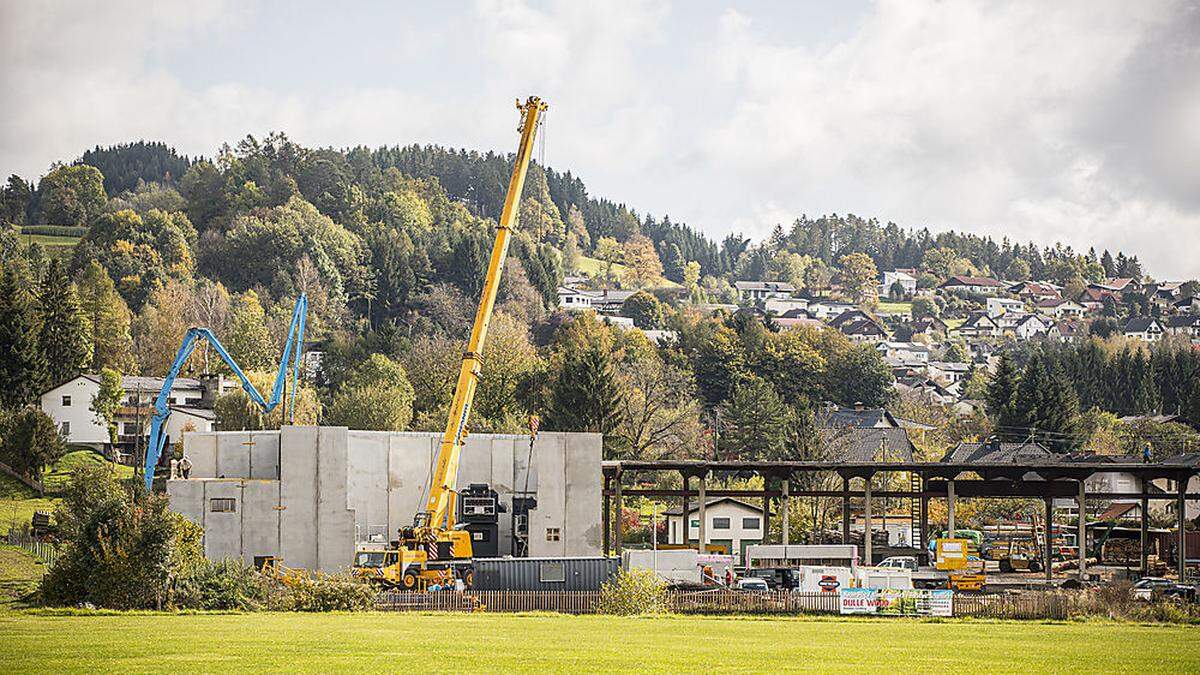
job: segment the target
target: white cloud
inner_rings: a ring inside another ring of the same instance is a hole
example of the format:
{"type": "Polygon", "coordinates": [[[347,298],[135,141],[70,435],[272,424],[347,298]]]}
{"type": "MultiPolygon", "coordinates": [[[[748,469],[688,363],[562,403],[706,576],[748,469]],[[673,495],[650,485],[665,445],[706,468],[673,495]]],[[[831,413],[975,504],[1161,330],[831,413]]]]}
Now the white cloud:
{"type": "Polygon", "coordinates": [[[776,7],[714,11],[694,4],[480,1],[471,8],[445,8],[399,27],[362,25],[360,43],[294,44],[289,31],[268,31],[287,19],[320,35],[319,12],[296,5],[286,18],[261,7],[209,2],[50,4],[0,3],[0,86],[9,104],[0,127],[0,169],[32,177],[91,146],[147,138],[166,140],[189,154],[211,154],[223,142],[280,129],[306,145],[340,145],[424,142],[506,151],[513,145],[514,97],[538,92],[551,102],[545,158],[583,177],[594,193],[697,225],[718,239],[735,227],[757,237],[801,213],[852,212],[914,226],[967,229],[1013,239],[1126,249],[1161,276],[1200,276],[1193,252],[1200,243],[1200,14],[1195,3],[878,2],[843,34],[800,40],[776,7]],[[280,72],[244,73],[216,62],[261,59],[265,50],[285,52],[280,72]],[[356,77],[314,72],[314,51],[323,63],[344,64],[356,77]]]}

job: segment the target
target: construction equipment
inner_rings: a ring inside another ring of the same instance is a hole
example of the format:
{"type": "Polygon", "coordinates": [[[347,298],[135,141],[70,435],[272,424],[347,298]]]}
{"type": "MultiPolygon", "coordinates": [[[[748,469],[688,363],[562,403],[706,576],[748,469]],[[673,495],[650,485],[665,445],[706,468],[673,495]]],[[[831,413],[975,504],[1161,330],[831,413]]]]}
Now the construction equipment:
{"type": "Polygon", "coordinates": [[[1028,571],[1036,573],[1042,571],[1043,565],[1041,560],[1042,548],[1030,539],[1014,537],[1004,542],[996,542],[1000,545],[992,548],[992,559],[999,561],[999,570],[1003,573],[1018,571],[1028,571]]]}
{"type": "MultiPolygon", "coordinates": [[[[459,579],[469,586],[472,580],[473,532],[457,523],[457,497],[455,490],[460,455],[472,404],[482,365],[482,354],[512,231],[517,222],[520,199],[540,118],[547,105],[532,95],[525,103],[516,102],[521,117],[520,140],[471,335],[463,358],[447,423],[430,483],[426,505],[415,516],[412,526],[400,528],[398,540],[385,547],[362,547],[355,553],[355,573],[385,585],[413,589],[435,585],[446,586],[459,579]]],[[[483,484],[478,491],[473,488],[473,493],[485,493],[489,489],[483,484]]],[[[471,517],[481,531],[483,519],[471,517]]]]}
{"type": "MultiPolygon", "coordinates": [[[[266,414],[277,408],[286,391],[289,363],[293,363],[293,390],[298,391],[305,325],[307,314],[307,296],[301,293],[295,304],[287,338],[270,399],[265,400],[212,331],[208,328],[192,327],[188,329],[154,403],[151,419],[150,435],[145,457],[145,483],[147,492],[152,489],[155,468],[166,440],[164,426],[170,414],[170,394],[175,380],[200,340],[207,341],[240,381],[243,389],[254,403],[266,414]]],[[[290,420],[294,420],[295,400],[293,396],[288,414],[290,420]]]]}

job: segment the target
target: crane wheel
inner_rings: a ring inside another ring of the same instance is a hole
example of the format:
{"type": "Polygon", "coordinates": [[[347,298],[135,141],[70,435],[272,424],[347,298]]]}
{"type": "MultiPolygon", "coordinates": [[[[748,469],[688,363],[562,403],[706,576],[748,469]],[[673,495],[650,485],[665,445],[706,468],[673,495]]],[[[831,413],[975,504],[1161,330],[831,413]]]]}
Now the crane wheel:
{"type": "Polygon", "coordinates": [[[408,571],[403,574],[401,581],[402,587],[406,590],[412,590],[416,588],[418,578],[415,572],[408,571]]]}
{"type": "Polygon", "coordinates": [[[999,564],[1000,572],[1005,573],[1011,573],[1014,569],[1012,564],[1009,559],[1002,559],[999,564]]]}

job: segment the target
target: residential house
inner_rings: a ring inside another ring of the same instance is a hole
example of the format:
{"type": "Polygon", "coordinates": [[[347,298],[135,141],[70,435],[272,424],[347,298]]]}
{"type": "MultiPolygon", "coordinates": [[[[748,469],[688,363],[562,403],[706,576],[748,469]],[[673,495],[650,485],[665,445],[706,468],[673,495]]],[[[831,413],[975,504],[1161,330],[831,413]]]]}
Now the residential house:
{"type": "Polygon", "coordinates": [[[599,313],[608,314],[614,314],[619,313],[625,301],[637,292],[636,290],[606,290],[596,291],[591,294],[591,308],[599,313]]]}
{"type": "Polygon", "coordinates": [[[1054,322],[1047,330],[1047,336],[1052,339],[1061,340],[1070,340],[1087,334],[1087,326],[1081,319],[1063,319],[1054,322]]]}
{"type": "Polygon", "coordinates": [[[911,342],[882,341],[875,347],[890,363],[894,361],[894,365],[923,365],[929,363],[929,346],[911,342]]]}
{"type": "Polygon", "coordinates": [[[1119,303],[1120,299],[1118,295],[1110,289],[1090,286],[1085,288],[1077,299],[1078,303],[1085,308],[1088,313],[1098,313],[1103,309],[1106,299],[1110,299],[1114,303],[1119,303]]]}
{"type": "Polygon", "coordinates": [[[986,311],[989,317],[995,318],[1003,315],[1007,313],[1020,313],[1024,311],[1024,303],[1020,300],[1008,298],[996,297],[990,297],[986,299],[986,311]]]}
{"type": "Polygon", "coordinates": [[[1122,331],[1126,337],[1134,338],[1146,342],[1156,342],[1161,339],[1165,331],[1161,323],[1156,319],[1152,317],[1131,317],[1125,325],[1122,331]]]}
{"type": "MultiPolygon", "coordinates": [[[[84,373],[48,389],[39,396],[41,410],[53,419],[68,444],[88,446],[101,451],[111,447],[108,431],[91,410],[92,399],[100,392],[100,375],[84,373]]],[[[218,376],[207,376],[202,380],[180,377],[175,380],[168,396],[168,404],[172,412],[164,429],[168,442],[179,439],[188,423],[197,431],[212,431],[215,418],[211,409],[217,397],[233,388],[233,383],[218,376]]],[[[125,376],[121,379],[124,395],[115,420],[117,431],[115,454],[122,457],[144,443],[149,434],[149,417],[163,384],[163,378],[125,376]]]]}
{"type": "Polygon", "coordinates": [[[951,277],[942,283],[939,288],[948,291],[964,292],[981,295],[995,295],[1007,289],[1006,284],[995,279],[984,277],[956,276],[951,277]]]}
{"type": "MultiPolygon", "coordinates": [[[[735,557],[739,565],[744,559],[747,546],[762,543],[763,537],[762,508],[743,501],[727,497],[706,500],[705,504],[705,547],[720,546],[735,557]]],[[[684,545],[684,516],[681,504],[666,510],[669,544],[684,545]]],[[[700,514],[699,503],[689,503],[689,510],[686,517],[687,525],[687,541],[692,542],[700,540],[700,514]]]]}
{"type": "Polygon", "coordinates": [[[967,318],[964,323],[957,328],[958,333],[966,337],[995,337],[999,336],[1001,331],[997,322],[990,317],[984,312],[977,311],[970,314],[967,318]]]}
{"type": "Polygon", "coordinates": [[[919,397],[923,401],[940,405],[950,405],[957,401],[957,396],[946,387],[927,377],[919,375],[897,376],[893,388],[902,395],[911,395],[919,397]]]}
{"type": "Polygon", "coordinates": [[[1052,459],[1054,455],[1050,450],[1036,442],[1004,443],[993,440],[986,442],[960,442],[957,446],[946,453],[940,461],[944,463],[961,464],[993,464],[1027,462],[1052,459]]]}
{"type": "Polygon", "coordinates": [[[603,315],[599,318],[606,324],[630,330],[636,328],[632,318],[613,315],[603,315]]]}
{"type": "Polygon", "coordinates": [[[1014,326],[1013,331],[1017,338],[1025,340],[1040,336],[1047,335],[1051,322],[1035,314],[1027,314],[1014,326]]]}
{"type": "Polygon", "coordinates": [[[1126,291],[1141,291],[1142,285],[1139,280],[1131,278],[1108,278],[1103,283],[1093,284],[1089,284],[1089,287],[1097,287],[1107,289],[1118,293],[1122,293],[1126,291]]]}
{"type": "Polygon", "coordinates": [[[825,324],[811,312],[807,310],[797,309],[793,309],[785,312],[780,316],[775,316],[771,320],[775,325],[782,329],[790,329],[802,326],[807,326],[819,328],[825,324]]]}
{"type": "Polygon", "coordinates": [[[1060,298],[1061,294],[1060,290],[1052,284],[1041,282],[1026,281],[1015,284],[1008,287],[1008,292],[1016,296],[1029,303],[1035,303],[1045,300],[1051,300],[1060,298]]]}
{"type": "Polygon", "coordinates": [[[770,298],[790,298],[795,291],[795,287],[791,283],[770,281],[738,281],[734,284],[741,302],[751,303],[770,298]]]}
{"type": "Polygon", "coordinates": [[[938,340],[944,338],[948,332],[948,328],[944,321],[936,317],[929,317],[913,321],[911,325],[913,338],[923,338],[928,341],[938,340]]]}
{"type": "Polygon", "coordinates": [[[821,446],[828,460],[842,462],[914,462],[915,448],[906,429],[898,427],[890,428],[869,428],[845,426],[843,427],[823,427],[817,430],[821,440],[821,446]]]}
{"type": "Polygon", "coordinates": [[[897,428],[901,426],[897,418],[885,409],[881,408],[868,408],[859,403],[852,407],[836,406],[827,406],[816,411],[815,417],[818,427],[839,428],[851,427],[860,428],[897,428]]]}
{"type": "Polygon", "coordinates": [[[891,296],[893,286],[898,284],[902,287],[904,297],[912,296],[917,291],[917,280],[915,276],[915,270],[899,270],[883,271],[882,278],[879,288],[879,294],[882,298],[891,296]]]}
{"type": "Polygon", "coordinates": [[[1074,318],[1078,318],[1083,317],[1087,310],[1084,306],[1071,300],[1059,298],[1039,301],[1035,305],[1037,312],[1051,317],[1055,319],[1074,318]]]}
{"type": "Polygon", "coordinates": [[[1194,342],[1200,341],[1200,314],[1192,314],[1180,314],[1170,317],[1166,320],[1165,329],[1166,332],[1174,335],[1182,335],[1188,337],[1194,342]]]}
{"type": "Polygon", "coordinates": [[[965,379],[968,375],[971,369],[970,363],[957,362],[930,361],[927,366],[927,375],[932,379],[946,386],[955,384],[965,379]]]}
{"type": "Polygon", "coordinates": [[[787,312],[793,310],[808,310],[810,303],[808,299],[802,298],[777,298],[773,297],[765,300],[764,309],[768,314],[782,315],[787,312]]]}
{"type": "Polygon", "coordinates": [[[1200,314],[1200,296],[1188,296],[1180,299],[1173,304],[1174,311],[1179,313],[1196,314],[1200,314]]]}
{"type": "Polygon", "coordinates": [[[837,317],[848,311],[855,309],[855,305],[850,303],[837,301],[821,300],[822,301],[811,302],[808,309],[817,318],[823,320],[827,320],[833,317],[837,317]]]}
{"type": "Polygon", "coordinates": [[[887,339],[889,335],[885,328],[878,322],[870,319],[854,319],[840,323],[839,330],[853,342],[860,343],[876,343],[887,339]]]}
{"type": "Polygon", "coordinates": [[[592,309],[592,305],[593,293],[565,285],[558,287],[557,292],[559,307],[566,310],[579,311],[592,309]]]}

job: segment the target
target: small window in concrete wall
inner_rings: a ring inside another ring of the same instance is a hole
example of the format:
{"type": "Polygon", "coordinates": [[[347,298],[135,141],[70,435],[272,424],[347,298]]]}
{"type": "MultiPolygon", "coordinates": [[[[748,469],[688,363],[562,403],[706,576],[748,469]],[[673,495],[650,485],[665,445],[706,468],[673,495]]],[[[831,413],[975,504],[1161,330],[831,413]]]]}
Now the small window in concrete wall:
{"type": "Polygon", "coordinates": [[[755,530],[760,528],[760,518],[756,517],[745,517],[742,521],[742,528],[748,530],[755,530]]]}
{"type": "Polygon", "coordinates": [[[236,511],[236,499],[232,498],[212,498],[210,501],[210,512],[222,512],[231,513],[236,511]]]}
{"type": "Polygon", "coordinates": [[[65,436],[69,436],[71,432],[70,421],[63,421],[60,426],[60,431],[61,435],[65,436]]]}
{"type": "Polygon", "coordinates": [[[561,533],[560,528],[547,528],[546,533],[546,540],[553,542],[560,541],[561,537],[561,533]]]}
{"type": "Polygon", "coordinates": [[[72,399],[70,395],[62,395],[62,407],[71,407],[72,399]]]}
{"type": "Polygon", "coordinates": [[[731,522],[730,518],[726,517],[714,517],[712,521],[713,529],[730,529],[731,522]]]}
{"type": "Polygon", "coordinates": [[[542,562],[539,567],[539,580],[542,582],[565,582],[565,565],[561,562],[542,562]]]}
{"type": "Polygon", "coordinates": [[[700,523],[699,519],[692,519],[690,522],[690,526],[694,528],[698,528],[700,524],[700,523]]]}

